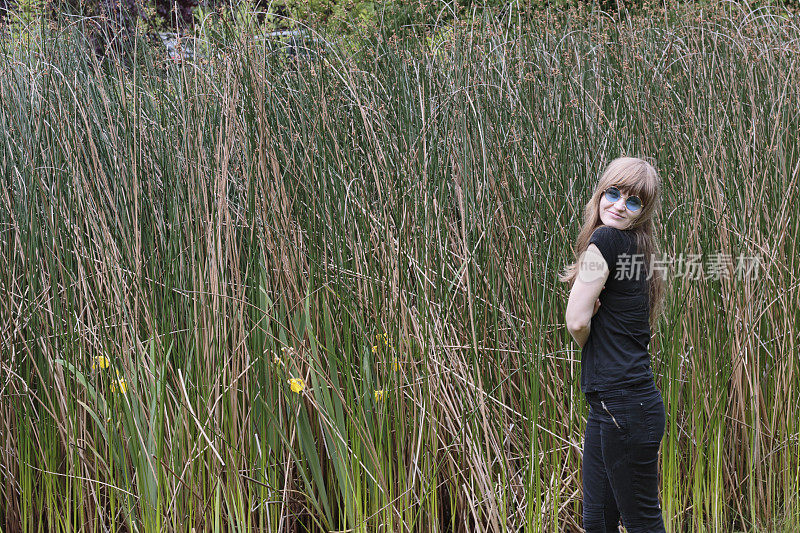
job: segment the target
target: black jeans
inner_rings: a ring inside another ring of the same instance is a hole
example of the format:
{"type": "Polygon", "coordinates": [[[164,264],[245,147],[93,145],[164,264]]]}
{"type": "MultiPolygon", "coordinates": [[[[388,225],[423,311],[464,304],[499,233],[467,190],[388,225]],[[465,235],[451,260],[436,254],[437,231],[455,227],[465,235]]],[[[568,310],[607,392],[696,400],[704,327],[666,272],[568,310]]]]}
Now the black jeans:
{"type": "Polygon", "coordinates": [[[590,408],[587,421],[582,464],[583,490],[583,520],[586,533],[617,532],[620,516],[628,533],[646,533],[665,532],[659,499],[658,466],[658,453],[665,426],[665,411],[661,394],[652,380],[644,384],[622,389],[585,393],[590,408]]]}

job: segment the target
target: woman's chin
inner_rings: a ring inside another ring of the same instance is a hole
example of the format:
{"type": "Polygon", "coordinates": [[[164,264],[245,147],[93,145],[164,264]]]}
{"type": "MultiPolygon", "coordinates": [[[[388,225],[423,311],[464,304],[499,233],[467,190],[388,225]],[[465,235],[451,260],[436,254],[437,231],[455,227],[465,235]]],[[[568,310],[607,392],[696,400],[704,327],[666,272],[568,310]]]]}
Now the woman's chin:
{"type": "Polygon", "coordinates": [[[601,221],[607,226],[616,228],[621,230],[625,228],[627,224],[625,220],[620,219],[616,219],[609,215],[604,217],[601,217],[601,221]]]}

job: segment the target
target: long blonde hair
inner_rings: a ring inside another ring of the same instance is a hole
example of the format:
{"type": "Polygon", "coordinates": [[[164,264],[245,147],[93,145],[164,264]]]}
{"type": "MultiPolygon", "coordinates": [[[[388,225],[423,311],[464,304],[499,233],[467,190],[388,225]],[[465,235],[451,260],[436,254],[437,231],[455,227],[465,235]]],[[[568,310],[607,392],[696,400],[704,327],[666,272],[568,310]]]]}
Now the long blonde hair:
{"type": "MultiPolygon", "coordinates": [[[[584,209],[584,222],[578,234],[574,247],[574,262],[567,266],[563,274],[559,276],[560,281],[573,285],[577,274],[579,257],[587,249],[592,232],[603,224],[600,218],[599,206],[602,195],[609,186],[616,185],[624,194],[639,196],[643,203],[642,212],[626,230],[635,233],[637,252],[644,255],[645,272],[649,272],[651,258],[659,254],[658,246],[653,236],[654,228],[653,218],[660,209],[661,195],[661,185],[659,176],[654,167],[645,160],[631,157],[620,157],[610,162],[602,174],[592,195],[584,209]]],[[[661,308],[665,287],[664,279],[655,271],[649,281],[649,319],[651,330],[654,330],[661,308]]]]}

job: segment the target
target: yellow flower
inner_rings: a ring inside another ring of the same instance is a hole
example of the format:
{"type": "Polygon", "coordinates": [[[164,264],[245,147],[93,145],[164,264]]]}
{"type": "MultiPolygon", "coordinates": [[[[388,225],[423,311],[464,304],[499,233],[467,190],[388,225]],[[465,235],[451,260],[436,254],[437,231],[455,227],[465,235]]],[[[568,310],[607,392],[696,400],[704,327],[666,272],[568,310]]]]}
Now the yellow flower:
{"type": "Polygon", "coordinates": [[[282,365],[283,363],[279,356],[276,354],[275,353],[273,360],[274,363],[276,364],[280,364],[282,365]]]}
{"type": "Polygon", "coordinates": [[[305,384],[303,379],[297,378],[291,378],[288,382],[292,391],[299,394],[305,388],[305,384]]]}
{"type": "Polygon", "coordinates": [[[119,392],[125,394],[127,390],[127,382],[123,379],[120,378],[115,380],[111,384],[111,388],[112,392],[119,392]]]}
{"type": "Polygon", "coordinates": [[[394,357],[392,361],[392,367],[394,371],[400,370],[399,369],[399,363],[396,357],[394,357]]]}
{"type": "Polygon", "coordinates": [[[104,369],[109,367],[110,363],[109,359],[106,357],[101,355],[95,357],[92,366],[93,370],[99,367],[99,368],[104,369]]]}
{"type": "Polygon", "coordinates": [[[374,393],[375,401],[377,402],[381,400],[385,399],[385,391],[382,389],[378,390],[375,390],[374,393]]]}
{"type": "Polygon", "coordinates": [[[373,345],[372,348],[372,354],[377,353],[378,347],[377,345],[373,345]]]}

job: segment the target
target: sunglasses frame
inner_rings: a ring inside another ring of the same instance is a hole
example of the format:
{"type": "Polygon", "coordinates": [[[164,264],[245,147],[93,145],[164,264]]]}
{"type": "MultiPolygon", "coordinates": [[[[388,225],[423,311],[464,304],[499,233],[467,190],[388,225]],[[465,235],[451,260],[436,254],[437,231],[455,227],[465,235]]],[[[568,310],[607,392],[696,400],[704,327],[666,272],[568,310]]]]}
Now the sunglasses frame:
{"type": "MultiPolygon", "coordinates": [[[[632,213],[640,211],[644,206],[643,202],[639,197],[635,195],[631,195],[627,196],[623,194],[617,186],[613,185],[604,190],[603,195],[606,199],[608,201],[612,203],[617,203],[608,198],[608,192],[612,189],[616,190],[620,198],[625,198],[625,208],[632,213]],[[635,197],[639,202],[639,207],[636,209],[632,209],[628,204],[629,200],[635,197]]],[[[620,199],[618,197],[617,201],[620,199]]]]}

